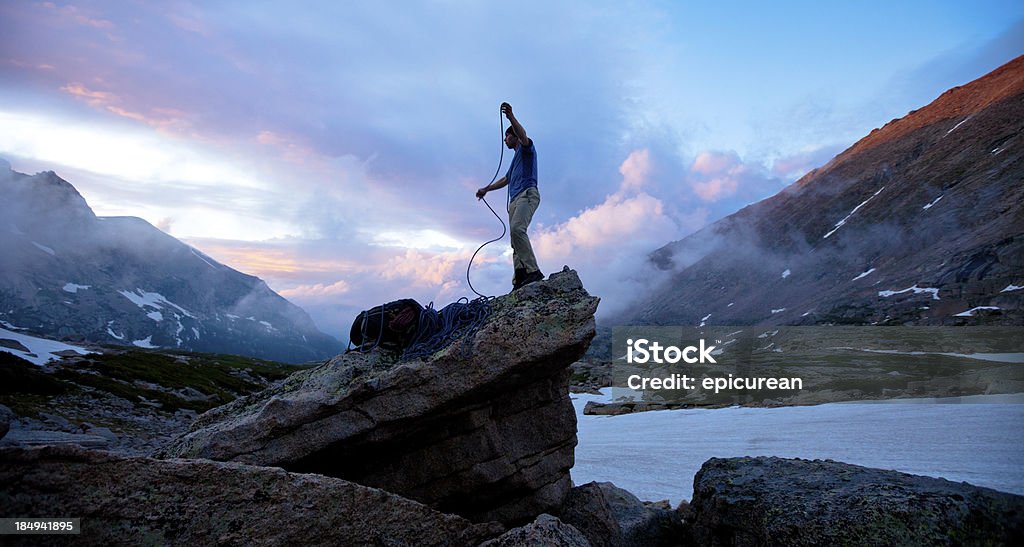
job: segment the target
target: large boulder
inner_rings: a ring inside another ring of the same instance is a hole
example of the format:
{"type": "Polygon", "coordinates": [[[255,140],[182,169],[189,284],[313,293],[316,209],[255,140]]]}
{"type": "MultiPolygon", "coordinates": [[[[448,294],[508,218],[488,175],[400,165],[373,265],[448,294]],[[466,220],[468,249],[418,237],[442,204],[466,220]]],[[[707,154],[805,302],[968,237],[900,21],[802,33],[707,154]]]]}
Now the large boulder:
{"type": "Polygon", "coordinates": [[[695,476],[690,518],[694,543],[701,545],[1018,545],[1024,540],[1024,497],[947,480],[863,467],[832,461],[785,459],[773,457],[709,459],[695,476]]]}
{"type": "Polygon", "coordinates": [[[573,488],[567,496],[560,513],[561,520],[572,525],[583,533],[593,547],[612,547],[678,545],[685,533],[682,522],[677,512],[647,505],[631,493],[608,482],[592,482],[573,488]]]}
{"type": "Polygon", "coordinates": [[[491,311],[485,323],[472,335],[427,358],[404,361],[380,352],[343,354],[316,368],[295,374],[282,385],[213,410],[198,418],[191,430],[158,454],[162,457],[204,458],[270,466],[337,477],[384,489],[481,522],[493,520],[516,525],[528,522],[541,513],[556,510],[571,486],[569,471],[573,465],[577,422],[568,394],[569,367],[584,354],[595,333],[594,313],[600,300],[587,294],[576,273],[568,268],[544,280],[490,302],[491,311]]]}
{"type": "Polygon", "coordinates": [[[475,545],[504,531],[499,523],[474,524],[458,516],[442,514],[424,505],[387,492],[335,478],[287,472],[283,470],[232,463],[126,457],[66,445],[27,449],[15,448],[0,449],[0,504],[5,516],[81,518],[82,531],[76,540],[86,545],[257,545],[475,545]]]}
{"type": "Polygon", "coordinates": [[[573,526],[565,523],[555,517],[548,514],[542,514],[533,522],[521,527],[510,530],[499,537],[488,541],[480,545],[480,547],[512,547],[533,546],[556,547],[592,547],[585,536],[573,526]]]}

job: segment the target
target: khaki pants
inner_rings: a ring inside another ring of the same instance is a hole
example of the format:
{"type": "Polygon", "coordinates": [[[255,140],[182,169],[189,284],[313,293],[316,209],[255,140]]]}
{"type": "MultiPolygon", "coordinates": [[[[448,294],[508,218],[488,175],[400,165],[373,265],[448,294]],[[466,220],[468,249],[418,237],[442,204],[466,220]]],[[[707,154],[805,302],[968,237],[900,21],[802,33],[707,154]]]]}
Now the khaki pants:
{"type": "Polygon", "coordinates": [[[514,268],[524,270],[528,274],[539,270],[534,252],[528,236],[527,230],[532,218],[540,203],[540,195],[537,188],[531,187],[523,191],[510,203],[508,208],[514,268]]]}

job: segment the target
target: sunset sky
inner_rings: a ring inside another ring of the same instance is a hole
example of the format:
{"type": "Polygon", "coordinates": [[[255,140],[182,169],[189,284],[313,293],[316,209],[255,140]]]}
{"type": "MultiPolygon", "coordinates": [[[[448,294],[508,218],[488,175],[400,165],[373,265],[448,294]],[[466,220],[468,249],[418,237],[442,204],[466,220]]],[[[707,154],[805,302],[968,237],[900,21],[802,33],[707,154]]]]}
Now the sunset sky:
{"type": "MultiPolygon", "coordinates": [[[[647,253],[782,189],[874,129],[1024,53],[1024,2],[1013,1],[817,2],[143,2],[139,1],[27,2],[0,2],[0,155],[21,172],[55,171],[78,189],[99,216],[136,215],[240,271],[260,276],[275,290],[309,311],[322,329],[341,338],[356,311],[407,296],[439,307],[471,293],[465,281],[467,261],[478,245],[502,232],[497,220],[472,194],[494,176],[501,150],[498,104],[508,100],[537,146],[542,202],[530,231],[544,273],[575,267],[589,290],[603,299],[599,316],[619,308],[656,278],[642,262],[647,253]]],[[[508,292],[512,270],[507,240],[485,248],[474,264],[473,283],[487,295],[508,292]]],[[[488,201],[503,213],[505,191],[489,194],[488,201]]],[[[512,157],[505,151],[502,174],[512,157]]]]}

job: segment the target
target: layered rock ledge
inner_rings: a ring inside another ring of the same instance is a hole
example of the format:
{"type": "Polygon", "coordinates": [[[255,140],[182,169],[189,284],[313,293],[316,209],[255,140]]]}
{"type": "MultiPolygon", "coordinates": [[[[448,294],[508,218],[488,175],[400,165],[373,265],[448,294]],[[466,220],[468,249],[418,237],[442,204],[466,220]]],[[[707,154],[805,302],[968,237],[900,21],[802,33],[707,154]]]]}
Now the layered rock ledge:
{"type": "Polygon", "coordinates": [[[474,545],[503,531],[498,523],[474,524],[459,516],[443,514],[424,505],[381,490],[330,477],[291,473],[278,469],[232,463],[128,457],[66,445],[26,449],[0,448],[0,504],[6,516],[73,517],[81,519],[82,532],[74,537],[36,536],[38,544],[135,545],[280,545],[293,544],[356,545],[474,545]]]}
{"type": "Polygon", "coordinates": [[[202,458],[282,468],[340,478],[389,491],[480,522],[497,520],[509,525],[532,521],[540,513],[556,510],[571,487],[569,472],[574,462],[576,420],[568,394],[569,366],[584,354],[595,333],[594,316],[599,300],[586,292],[576,273],[567,268],[547,279],[491,301],[492,313],[477,332],[426,359],[401,362],[381,352],[342,354],[320,367],[295,374],[281,386],[235,401],[202,415],[185,434],[158,453],[159,457],[202,458]]]}

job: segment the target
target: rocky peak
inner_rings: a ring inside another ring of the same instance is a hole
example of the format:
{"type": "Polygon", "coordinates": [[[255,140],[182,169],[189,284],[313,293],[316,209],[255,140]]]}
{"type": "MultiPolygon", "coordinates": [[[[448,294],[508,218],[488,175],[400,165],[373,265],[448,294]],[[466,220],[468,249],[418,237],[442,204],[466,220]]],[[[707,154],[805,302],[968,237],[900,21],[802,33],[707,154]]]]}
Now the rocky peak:
{"type": "Polygon", "coordinates": [[[94,216],[85,199],[71,184],[52,171],[44,171],[31,176],[25,176],[10,169],[10,164],[5,161],[0,166],[0,182],[3,186],[7,204],[4,209],[10,211],[23,211],[29,214],[37,210],[48,211],[59,211],[63,214],[94,216]]]}
{"type": "Polygon", "coordinates": [[[487,322],[473,334],[424,359],[401,361],[380,352],[342,354],[317,368],[295,374],[282,385],[202,414],[190,430],[159,454],[165,457],[203,458],[269,466],[336,477],[381,488],[479,522],[494,520],[517,525],[560,506],[571,485],[569,474],[576,442],[576,419],[568,394],[569,366],[585,353],[595,333],[594,313],[600,300],[587,294],[576,273],[567,268],[542,281],[493,300],[487,322]]]}
{"type": "MultiPolygon", "coordinates": [[[[1024,54],[980,78],[966,85],[954,87],[944,92],[926,108],[912,111],[905,116],[893,120],[881,128],[873,131],[835,159],[834,164],[838,164],[860,153],[877,146],[903,138],[920,129],[948,120],[958,123],[996,103],[1009,99],[1024,92],[1024,54]]],[[[804,177],[804,182],[811,179],[804,177]]]]}

